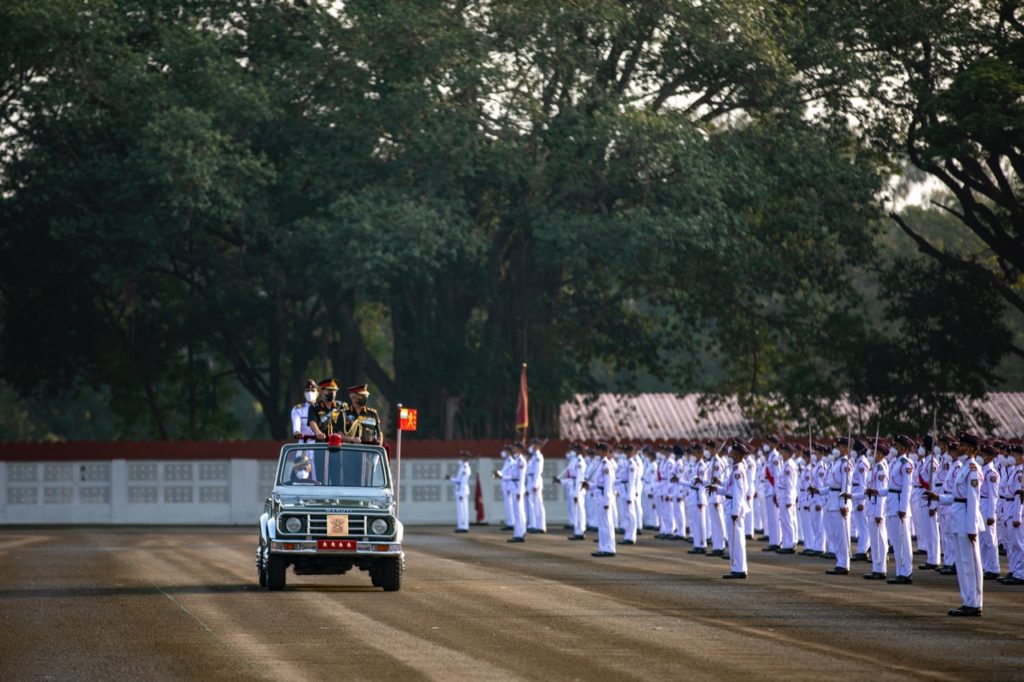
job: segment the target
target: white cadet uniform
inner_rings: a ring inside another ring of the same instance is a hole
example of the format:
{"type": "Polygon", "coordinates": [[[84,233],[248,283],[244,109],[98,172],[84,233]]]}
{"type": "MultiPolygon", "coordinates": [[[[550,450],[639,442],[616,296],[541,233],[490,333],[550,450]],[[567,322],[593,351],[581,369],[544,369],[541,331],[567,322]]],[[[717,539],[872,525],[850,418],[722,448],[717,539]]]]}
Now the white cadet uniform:
{"type": "Polygon", "coordinates": [[[526,469],[526,484],[525,495],[527,519],[527,528],[546,533],[546,512],[543,497],[543,485],[544,456],[539,449],[531,445],[532,453],[526,469]]]}
{"type": "Polygon", "coordinates": [[[747,481],[746,466],[742,460],[735,463],[725,485],[723,492],[724,513],[729,520],[730,534],[729,546],[730,552],[731,572],[747,574],[747,565],[746,542],[744,524],[747,511],[747,481]]]}
{"type": "Polygon", "coordinates": [[[502,495],[505,518],[505,528],[509,529],[514,527],[515,519],[515,497],[512,484],[508,473],[512,463],[512,459],[507,451],[501,450],[502,466],[497,475],[502,480],[500,485],[502,495]]]}
{"type": "Polygon", "coordinates": [[[825,523],[830,551],[836,554],[836,568],[849,570],[850,560],[850,504],[853,467],[848,456],[840,456],[831,466],[826,476],[826,482],[828,489],[825,523]]]}
{"type": "Polygon", "coordinates": [[[1007,497],[1006,502],[1008,509],[1004,525],[1009,568],[1008,572],[1010,576],[1019,580],[1024,580],[1024,526],[1022,522],[1024,518],[1024,464],[1018,464],[1008,469],[1008,485],[1006,489],[1007,497]]]}
{"type": "MultiPolygon", "coordinates": [[[[871,534],[869,530],[869,519],[865,509],[864,500],[865,481],[873,466],[872,462],[864,453],[855,458],[854,469],[851,480],[851,494],[853,504],[851,514],[851,520],[852,536],[857,538],[856,554],[864,555],[871,550],[871,534]]],[[[870,520],[872,526],[874,521],[870,520]]]]}
{"type": "Polygon", "coordinates": [[[576,462],[578,455],[574,449],[570,449],[567,453],[566,468],[557,476],[560,480],[566,502],[568,525],[575,527],[576,507],[574,491],[576,484],[575,478],[576,462]]]}
{"type": "Polygon", "coordinates": [[[615,495],[614,484],[616,477],[616,462],[609,456],[601,459],[597,471],[594,488],[596,492],[595,498],[599,513],[598,522],[598,552],[616,553],[616,548],[615,534],[613,524],[613,508],[615,504],[615,495]]]}
{"type": "Polygon", "coordinates": [[[648,529],[658,529],[659,525],[658,509],[656,492],[657,476],[657,468],[658,460],[647,457],[644,457],[643,482],[643,494],[644,506],[642,522],[642,527],[648,529]]]}
{"type": "Polygon", "coordinates": [[[690,532],[695,550],[706,548],[707,540],[705,511],[707,504],[707,486],[709,479],[709,474],[707,462],[701,459],[693,464],[686,482],[685,495],[687,513],[690,523],[690,532]]]}
{"type": "Polygon", "coordinates": [[[882,458],[872,466],[864,483],[865,489],[864,508],[871,537],[871,551],[872,573],[885,575],[887,571],[888,541],[886,514],[888,499],[889,469],[887,462],[882,458]]]}
{"type": "Polygon", "coordinates": [[[957,546],[956,561],[957,574],[963,605],[969,607],[981,609],[983,605],[983,582],[979,543],[977,537],[985,525],[980,512],[980,495],[981,475],[980,468],[974,460],[967,458],[961,464],[953,481],[948,483],[940,501],[949,507],[952,524],[957,546]],[[973,540],[968,536],[974,536],[973,540]]]}
{"type": "Polygon", "coordinates": [[[470,486],[469,488],[469,482],[471,475],[471,470],[468,461],[461,459],[457,470],[449,479],[452,484],[456,507],[456,530],[469,530],[469,518],[468,503],[470,486]]]}
{"type": "Polygon", "coordinates": [[[730,482],[728,465],[724,458],[716,453],[711,456],[709,464],[709,474],[713,488],[708,491],[708,505],[706,506],[708,522],[708,531],[711,535],[713,552],[723,553],[727,542],[725,520],[726,514],[723,507],[724,497],[724,487],[730,482]]]}
{"type": "Polygon", "coordinates": [[[526,531],[526,515],[524,499],[525,485],[525,476],[527,465],[525,457],[519,452],[514,452],[509,456],[510,464],[508,471],[508,481],[510,485],[510,493],[513,498],[513,532],[514,538],[523,538],[526,531]]]}
{"type": "Polygon", "coordinates": [[[573,515],[574,535],[583,536],[586,530],[587,514],[585,503],[587,491],[583,489],[583,484],[586,478],[587,463],[583,455],[573,458],[571,466],[567,468],[566,480],[572,481],[572,485],[567,492],[567,496],[573,507],[573,515]]]}
{"type": "Polygon", "coordinates": [[[938,469],[938,463],[936,457],[930,453],[925,453],[918,461],[911,500],[914,515],[917,519],[916,524],[918,539],[918,547],[926,552],[926,565],[935,566],[941,564],[937,503],[929,497],[933,490],[933,483],[936,477],[938,469]]]}
{"type": "Polygon", "coordinates": [[[954,525],[952,518],[952,506],[947,504],[941,504],[941,496],[951,491],[957,475],[961,466],[961,462],[953,458],[946,452],[943,456],[943,467],[940,471],[941,485],[936,491],[940,496],[940,517],[939,521],[942,553],[943,559],[942,563],[944,567],[951,567],[956,566],[958,545],[953,529],[954,525]]]}
{"type": "MultiPolygon", "coordinates": [[[[913,561],[909,521],[912,484],[915,468],[907,455],[903,454],[893,460],[890,472],[887,499],[885,508],[888,539],[893,546],[896,576],[910,577],[913,569],[913,561]]],[[[888,549],[884,546],[878,550],[884,552],[888,549]]]]}
{"type": "Polygon", "coordinates": [[[779,468],[779,477],[776,481],[776,496],[781,533],[780,548],[785,549],[794,549],[797,530],[796,503],[799,474],[795,460],[791,456],[782,462],[779,468]]]}
{"type": "Polygon", "coordinates": [[[989,461],[982,468],[982,476],[980,498],[980,510],[985,524],[979,534],[981,560],[984,572],[999,574],[1000,570],[996,516],[996,505],[998,501],[1000,481],[1000,475],[993,462],[989,461]]]}

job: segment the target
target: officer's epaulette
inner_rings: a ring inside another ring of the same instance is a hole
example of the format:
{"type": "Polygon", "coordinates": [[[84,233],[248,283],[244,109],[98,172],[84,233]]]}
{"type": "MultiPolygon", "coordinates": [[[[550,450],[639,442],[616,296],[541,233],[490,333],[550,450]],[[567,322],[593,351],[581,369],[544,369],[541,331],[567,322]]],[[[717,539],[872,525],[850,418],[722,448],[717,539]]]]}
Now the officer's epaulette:
{"type": "Polygon", "coordinates": [[[302,407],[303,404],[301,403],[297,404],[296,404],[293,409],[302,407]]]}

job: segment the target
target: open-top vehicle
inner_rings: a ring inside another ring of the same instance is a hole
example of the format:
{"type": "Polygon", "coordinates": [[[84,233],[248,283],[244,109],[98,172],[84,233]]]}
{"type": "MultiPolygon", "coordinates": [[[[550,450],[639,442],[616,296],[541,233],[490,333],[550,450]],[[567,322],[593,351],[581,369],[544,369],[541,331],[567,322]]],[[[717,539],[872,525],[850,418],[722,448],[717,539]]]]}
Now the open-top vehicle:
{"type": "Polygon", "coordinates": [[[265,502],[261,516],[257,566],[260,585],[276,591],[285,588],[287,567],[291,566],[297,575],[326,575],[343,574],[355,567],[368,572],[373,585],[388,591],[399,591],[404,564],[402,542],[404,529],[396,514],[396,504],[387,456],[383,448],[375,445],[343,444],[333,437],[330,444],[312,443],[286,444],[280,452],[274,488],[265,502]]]}

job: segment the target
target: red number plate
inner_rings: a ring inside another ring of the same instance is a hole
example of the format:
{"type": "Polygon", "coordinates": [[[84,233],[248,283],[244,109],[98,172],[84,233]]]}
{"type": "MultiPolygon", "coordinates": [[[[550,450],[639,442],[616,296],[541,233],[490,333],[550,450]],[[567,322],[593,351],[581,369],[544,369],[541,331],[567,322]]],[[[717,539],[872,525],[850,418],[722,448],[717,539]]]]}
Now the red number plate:
{"type": "Polygon", "coordinates": [[[317,550],[326,550],[349,551],[356,550],[357,542],[353,540],[317,539],[317,550]]]}

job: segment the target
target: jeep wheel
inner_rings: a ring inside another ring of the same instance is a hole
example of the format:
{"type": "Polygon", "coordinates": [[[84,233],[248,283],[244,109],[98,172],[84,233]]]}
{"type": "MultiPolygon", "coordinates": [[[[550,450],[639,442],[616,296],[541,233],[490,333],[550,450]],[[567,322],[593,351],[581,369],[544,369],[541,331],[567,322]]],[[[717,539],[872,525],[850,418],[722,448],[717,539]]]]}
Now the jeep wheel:
{"type": "Polygon", "coordinates": [[[278,591],[284,589],[286,582],[286,572],[287,564],[285,559],[278,556],[270,555],[267,560],[266,575],[267,588],[272,591],[278,591]]]}
{"type": "Polygon", "coordinates": [[[373,565],[368,570],[371,582],[374,587],[382,587],[381,576],[381,570],[379,565],[373,565]]]}
{"type": "Polygon", "coordinates": [[[265,568],[265,554],[262,541],[261,539],[258,553],[257,562],[258,578],[260,587],[267,587],[267,578],[265,568]]]}
{"type": "Polygon", "coordinates": [[[401,558],[383,559],[377,567],[377,572],[378,580],[373,584],[379,584],[386,591],[399,591],[401,584],[401,558]]]}

